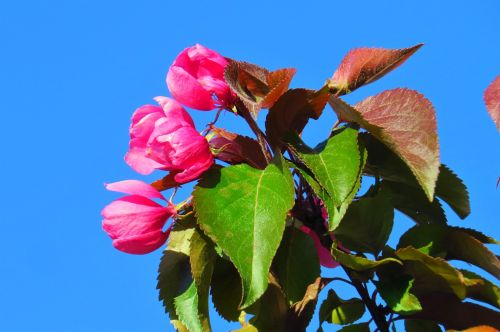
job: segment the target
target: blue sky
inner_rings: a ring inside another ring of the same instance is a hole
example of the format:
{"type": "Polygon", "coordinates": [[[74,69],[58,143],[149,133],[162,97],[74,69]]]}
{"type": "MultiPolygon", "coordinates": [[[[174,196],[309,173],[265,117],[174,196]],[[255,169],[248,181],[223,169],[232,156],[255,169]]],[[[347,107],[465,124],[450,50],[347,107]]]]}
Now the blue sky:
{"type": "MultiPolygon", "coordinates": [[[[101,229],[101,209],[118,195],[104,191],[103,183],[132,178],[150,180],[161,175],[146,178],[134,173],[122,160],[127,149],[129,120],[134,109],[158,95],[169,95],[164,80],[166,71],[178,52],[198,42],[229,57],[256,63],[269,68],[296,67],[298,71],[291,86],[318,88],[330,77],[346,51],[357,46],[405,47],[422,42],[426,45],[394,73],[346,98],[352,103],[387,88],[408,87],[419,90],[433,102],[436,108],[442,160],[458,173],[467,184],[471,195],[472,214],[463,222],[450,213],[450,223],[479,229],[499,238],[500,190],[494,187],[500,172],[500,137],[482,103],[482,92],[500,71],[500,1],[344,1],[218,1],[19,1],[0,2],[0,108],[3,124],[0,134],[2,145],[0,168],[2,173],[0,264],[0,331],[172,331],[154,288],[160,251],[144,256],[127,255],[113,249],[109,238],[101,229]]],[[[322,120],[311,123],[305,134],[307,142],[316,143],[323,139],[334,121],[333,111],[326,111],[322,120]]],[[[192,111],[199,130],[214,114],[192,111]]],[[[248,133],[229,113],[221,121],[230,128],[248,133]]],[[[396,232],[412,224],[398,217],[396,232]]],[[[345,297],[354,295],[340,286],[339,293],[345,297]]],[[[189,193],[184,189],[178,194],[179,200],[189,193]]],[[[215,331],[225,331],[217,320],[215,331]]]]}

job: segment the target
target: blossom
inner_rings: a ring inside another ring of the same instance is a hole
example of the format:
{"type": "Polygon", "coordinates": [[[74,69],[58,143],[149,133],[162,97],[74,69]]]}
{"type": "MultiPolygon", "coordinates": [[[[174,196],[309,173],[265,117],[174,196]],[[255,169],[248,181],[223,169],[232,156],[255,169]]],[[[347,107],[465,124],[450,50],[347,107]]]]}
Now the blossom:
{"type": "Polygon", "coordinates": [[[216,52],[201,45],[197,44],[196,45],[185,49],[178,55],[169,69],[166,80],[170,92],[175,99],[186,106],[194,109],[206,111],[214,109],[218,107],[227,108],[231,107],[235,98],[233,93],[227,84],[224,79],[224,69],[228,64],[228,60],[216,52]],[[216,96],[216,101],[212,98],[216,96]]]}
{"type": "Polygon", "coordinates": [[[154,99],[162,106],[144,105],[134,112],[130,129],[130,138],[129,150],[125,157],[126,162],[136,171],[141,174],[149,174],[156,169],[167,170],[175,173],[174,180],[179,183],[185,183],[197,178],[212,165],[214,160],[208,143],[205,137],[199,134],[196,130],[192,119],[179,103],[172,99],[165,97],[158,97],[154,99]]]}
{"type": "Polygon", "coordinates": [[[165,207],[151,200],[154,198],[166,200],[160,192],[150,185],[141,181],[133,180],[126,180],[105,185],[108,190],[122,192],[130,195],[117,199],[105,207],[102,211],[102,215],[104,219],[102,223],[103,228],[113,240],[113,246],[117,249],[124,252],[132,254],[145,254],[154,251],[163,245],[166,241],[170,232],[170,227],[166,231],[162,231],[168,219],[176,213],[175,208],[171,202],[167,202],[167,206],[165,207]]]}

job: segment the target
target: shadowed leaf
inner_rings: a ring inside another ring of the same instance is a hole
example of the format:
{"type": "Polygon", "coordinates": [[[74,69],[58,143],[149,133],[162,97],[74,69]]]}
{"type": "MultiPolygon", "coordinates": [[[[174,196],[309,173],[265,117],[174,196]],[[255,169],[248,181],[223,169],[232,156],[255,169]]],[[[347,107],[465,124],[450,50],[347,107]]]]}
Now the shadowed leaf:
{"type": "Polygon", "coordinates": [[[495,78],[495,79],[487,88],[484,93],[484,101],[486,105],[488,112],[496,125],[497,128],[500,132],[500,75],[495,78]]]}
{"type": "Polygon", "coordinates": [[[406,319],[405,322],[405,331],[408,332],[441,332],[442,330],[437,324],[431,321],[422,320],[414,319],[406,319]]]}
{"type": "Polygon", "coordinates": [[[313,316],[316,306],[318,299],[319,292],[325,287],[328,281],[318,277],[315,282],[309,285],[303,298],[299,301],[293,304],[288,311],[286,323],[285,328],[286,331],[305,331],[305,330],[313,316]]]}
{"type": "Polygon", "coordinates": [[[410,247],[400,249],[396,250],[395,254],[404,264],[405,271],[411,274],[415,279],[414,288],[417,295],[424,293],[429,293],[439,291],[444,292],[448,291],[460,299],[464,299],[466,295],[466,289],[463,277],[461,273],[450,265],[445,260],[429,256],[414,248],[410,247]]]}
{"type": "Polygon", "coordinates": [[[290,227],[285,232],[279,248],[273,262],[273,270],[285,295],[290,303],[294,303],[303,299],[308,286],[313,283],[320,274],[320,268],[319,259],[312,238],[294,227],[290,227]]]}
{"type": "Polygon", "coordinates": [[[443,209],[438,200],[429,201],[422,190],[402,183],[393,182],[385,180],[381,182],[380,189],[381,193],[387,196],[393,206],[416,222],[420,224],[437,223],[442,224],[446,223],[446,217],[443,209]]]}
{"type": "Polygon", "coordinates": [[[423,311],[411,315],[412,318],[428,320],[444,325],[446,329],[453,329],[462,330],[481,325],[485,325],[500,329],[500,312],[475,304],[467,302],[462,302],[453,295],[444,293],[437,292],[418,297],[422,304],[423,311]]]}
{"type": "Polygon", "coordinates": [[[368,48],[360,48],[352,49],[344,58],[328,84],[331,91],[335,94],[340,95],[348,93],[362,86],[370,83],[380,78],[400,65],[404,62],[420,48],[424,44],[419,44],[412,47],[400,49],[368,48]]]}
{"type": "Polygon", "coordinates": [[[286,213],[292,208],[294,200],[293,180],[288,168],[284,167],[282,159],[278,159],[263,170],[259,170],[244,164],[217,169],[211,169],[204,174],[193,192],[193,201],[199,225],[204,231],[229,257],[241,275],[244,289],[241,307],[244,308],[255,302],[264,292],[268,285],[268,275],[272,260],[280,243],[285,226],[286,213]]]}
{"type": "MultiPolygon", "coordinates": [[[[376,175],[392,182],[403,183],[421,191],[421,187],[407,165],[393,152],[373,136],[367,133],[363,133],[359,135],[361,141],[368,151],[368,157],[365,169],[366,174],[374,176],[376,175]]],[[[460,178],[445,165],[441,164],[439,173],[436,184],[435,195],[447,203],[462,220],[470,213],[469,195],[466,187],[460,178]]],[[[445,221],[446,219],[439,203],[432,203],[436,206],[426,210],[429,212],[435,211],[428,216],[433,216],[438,220],[445,221]]],[[[419,199],[418,205],[423,206],[423,202],[419,199]]],[[[417,197],[421,196],[419,193],[417,197]]],[[[409,202],[412,205],[416,205],[409,202]]]]}
{"type": "Polygon", "coordinates": [[[369,252],[376,256],[384,247],[392,230],[394,214],[394,210],[389,201],[384,195],[378,195],[374,197],[368,197],[360,199],[352,203],[349,207],[339,226],[334,231],[335,236],[342,244],[345,248],[359,252],[369,252]]]}
{"type": "Polygon", "coordinates": [[[238,321],[240,313],[239,307],[242,297],[242,286],[241,279],[236,269],[230,261],[218,257],[215,264],[211,287],[212,300],[216,310],[222,317],[228,321],[238,321]]]}
{"type": "Polygon", "coordinates": [[[460,271],[466,279],[465,283],[467,288],[467,297],[480,301],[487,303],[500,309],[500,288],[495,285],[489,281],[478,275],[470,271],[465,270],[461,269],[460,271]]]}
{"type": "Polygon", "coordinates": [[[212,127],[212,131],[215,135],[210,141],[210,146],[217,151],[215,151],[215,157],[218,159],[231,164],[247,163],[256,168],[263,169],[267,164],[259,144],[257,141],[249,137],[233,133],[217,127],[212,127]]]}
{"type": "Polygon", "coordinates": [[[329,103],[343,121],[355,122],[367,130],[397,154],[411,169],[430,201],[433,200],[435,186],[439,172],[439,150],[436,119],[433,106],[424,96],[413,90],[399,88],[385,91],[377,95],[369,97],[352,107],[340,99],[332,96],[329,103]]]}
{"type": "Polygon", "coordinates": [[[342,327],[342,328],[337,331],[338,332],[370,332],[369,323],[357,323],[359,324],[354,324],[342,327]]]}
{"type": "Polygon", "coordinates": [[[284,326],[285,324],[288,307],[287,301],[277,281],[271,273],[269,276],[269,286],[266,291],[255,305],[256,309],[254,312],[250,307],[248,311],[255,315],[248,321],[259,330],[257,331],[283,331],[284,326]]]}
{"type": "Polygon", "coordinates": [[[282,140],[287,134],[292,133],[300,134],[310,118],[314,119],[318,119],[326,105],[329,97],[328,93],[325,89],[317,91],[302,89],[291,89],[281,96],[277,102],[271,107],[266,118],[266,133],[271,145],[277,147],[281,146],[282,140]]]}
{"type": "Polygon", "coordinates": [[[477,266],[487,271],[496,277],[500,279],[500,261],[482,242],[462,228],[434,224],[432,225],[420,225],[412,228],[402,235],[397,248],[403,248],[409,246],[416,248],[426,254],[451,260],[455,259],[464,261],[477,266]]]}
{"type": "Polygon", "coordinates": [[[320,327],[324,321],[331,323],[343,325],[352,323],[361,318],[365,310],[365,306],[362,300],[357,298],[353,298],[346,300],[340,299],[333,289],[330,289],[326,298],[321,305],[319,313],[320,327]]]}

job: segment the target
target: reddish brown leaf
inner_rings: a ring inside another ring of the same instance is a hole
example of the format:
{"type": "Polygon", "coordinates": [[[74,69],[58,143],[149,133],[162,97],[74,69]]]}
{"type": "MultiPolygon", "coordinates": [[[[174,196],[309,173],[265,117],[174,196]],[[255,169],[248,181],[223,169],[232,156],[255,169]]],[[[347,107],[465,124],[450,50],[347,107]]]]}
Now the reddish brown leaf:
{"type": "Polygon", "coordinates": [[[215,135],[210,141],[210,145],[213,149],[217,150],[215,156],[218,159],[231,164],[247,163],[255,168],[264,169],[267,163],[260,147],[257,141],[251,138],[233,133],[213,126],[212,131],[215,135]]]}
{"type": "Polygon", "coordinates": [[[423,311],[407,317],[427,320],[431,320],[437,323],[442,324],[448,329],[453,329],[462,330],[480,325],[484,325],[500,329],[500,313],[491,309],[472,303],[459,301],[453,294],[437,293],[433,293],[418,297],[423,307],[423,311]]]}
{"type": "Polygon", "coordinates": [[[151,187],[152,186],[159,191],[162,191],[181,186],[182,185],[174,180],[174,176],[180,172],[171,172],[163,178],[151,183],[151,187]]]}
{"type": "Polygon", "coordinates": [[[287,91],[290,82],[296,71],[295,69],[291,68],[282,69],[271,72],[266,69],[253,64],[231,60],[225,71],[224,76],[226,81],[230,87],[237,95],[252,114],[255,117],[261,108],[270,108],[280,96],[287,91]]]}
{"type": "Polygon", "coordinates": [[[337,95],[346,94],[362,86],[370,83],[380,78],[400,65],[419,49],[424,44],[419,44],[409,48],[397,49],[369,48],[357,48],[350,51],[344,58],[328,84],[331,91],[337,95]]]}
{"type": "Polygon", "coordinates": [[[302,89],[293,89],[287,91],[270,109],[266,119],[266,133],[272,147],[281,146],[281,139],[287,134],[291,132],[301,133],[310,118],[318,119],[322,112],[328,100],[329,96],[328,92],[324,89],[317,91],[302,89]]]}
{"type": "Polygon", "coordinates": [[[399,88],[385,91],[379,94],[366,99],[352,107],[340,99],[333,96],[330,99],[330,104],[342,121],[356,122],[395,152],[410,168],[431,202],[433,200],[435,185],[439,172],[440,163],[439,158],[439,148],[436,119],[433,106],[424,96],[413,90],[399,88]]]}
{"type": "Polygon", "coordinates": [[[500,131],[500,74],[487,88],[484,93],[484,100],[488,111],[493,120],[496,125],[498,130],[500,131]]]}
{"type": "Polygon", "coordinates": [[[270,89],[269,93],[263,99],[261,107],[264,108],[271,108],[281,95],[282,95],[287,91],[290,83],[292,79],[296,72],[296,68],[286,68],[284,69],[280,69],[269,73],[267,77],[267,82],[270,89]]]}

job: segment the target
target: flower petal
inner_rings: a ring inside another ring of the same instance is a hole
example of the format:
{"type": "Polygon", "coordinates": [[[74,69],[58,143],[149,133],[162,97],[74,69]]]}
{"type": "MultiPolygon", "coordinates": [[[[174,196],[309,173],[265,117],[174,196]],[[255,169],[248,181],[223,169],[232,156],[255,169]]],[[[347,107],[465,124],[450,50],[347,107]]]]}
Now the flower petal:
{"type": "Polygon", "coordinates": [[[151,252],[161,247],[165,243],[168,238],[170,231],[164,232],[160,230],[155,231],[140,235],[117,239],[113,241],[113,246],[117,249],[126,253],[133,254],[146,254],[151,252]]]}
{"type": "Polygon", "coordinates": [[[150,185],[144,182],[137,180],[123,180],[125,181],[120,181],[108,184],[106,184],[106,189],[113,191],[120,192],[132,195],[138,195],[143,196],[149,198],[157,198],[161,199],[166,200],[162,194],[156,189],[150,185]]]}
{"type": "Polygon", "coordinates": [[[181,103],[189,107],[194,109],[206,111],[214,109],[215,105],[210,92],[206,91],[198,81],[181,67],[171,66],[167,75],[167,85],[173,97],[181,103]]]}

